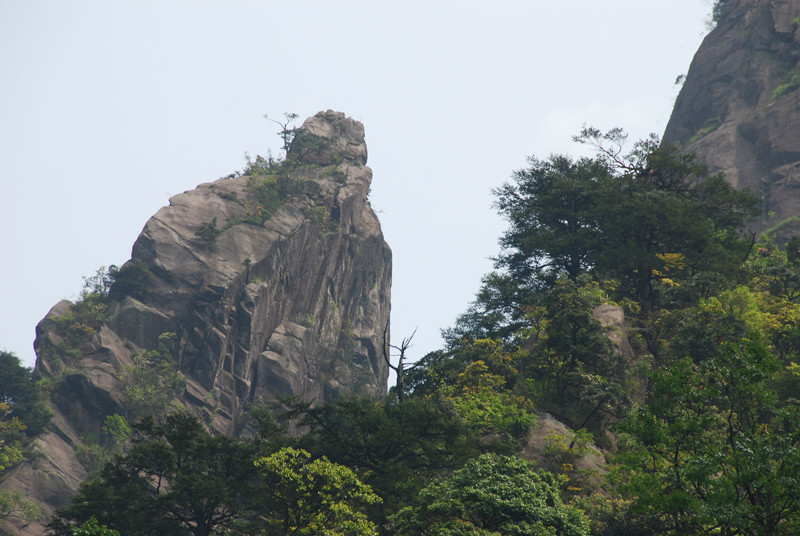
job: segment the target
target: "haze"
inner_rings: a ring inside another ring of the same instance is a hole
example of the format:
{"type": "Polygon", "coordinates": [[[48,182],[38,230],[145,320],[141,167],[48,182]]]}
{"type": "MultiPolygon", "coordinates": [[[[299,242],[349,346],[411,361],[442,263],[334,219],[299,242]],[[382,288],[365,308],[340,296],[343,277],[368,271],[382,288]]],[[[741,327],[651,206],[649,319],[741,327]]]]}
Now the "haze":
{"type": "Polygon", "coordinates": [[[581,154],[569,138],[585,124],[605,129],[621,125],[635,138],[664,131],[677,92],[676,77],[685,73],[706,29],[710,6],[705,0],[637,0],[529,2],[206,1],[196,0],[77,1],[0,0],[0,179],[2,186],[0,250],[0,347],[14,352],[32,367],[34,326],[61,298],[76,298],[85,277],[104,265],[125,263],[142,226],[171,196],[242,168],[245,154],[279,154],[278,126],[263,119],[294,111],[301,119],[331,108],[364,122],[374,179],[371,197],[394,255],[392,334],[395,343],[418,327],[412,359],[442,346],[439,333],[467,308],[498,250],[497,239],[505,226],[492,207],[492,192],[532,155],[581,154]]]}

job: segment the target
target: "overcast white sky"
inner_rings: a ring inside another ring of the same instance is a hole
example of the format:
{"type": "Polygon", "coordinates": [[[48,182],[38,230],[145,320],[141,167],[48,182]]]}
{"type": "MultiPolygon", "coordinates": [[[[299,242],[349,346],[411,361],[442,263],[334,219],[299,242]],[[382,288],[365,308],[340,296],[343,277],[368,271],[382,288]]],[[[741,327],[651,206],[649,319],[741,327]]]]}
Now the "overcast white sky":
{"type": "Polygon", "coordinates": [[[277,127],[262,118],[293,111],[303,118],[326,109],[340,110],[364,123],[374,177],[371,198],[393,252],[392,336],[395,343],[418,327],[412,359],[441,346],[440,332],[467,308],[498,250],[497,239],[505,226],[492,207],[491,190],[503,183],[528,155],[581,154],[570,138],[584,123],[605,129],[621,125],[635,138],[664,131],[677,91],[674,78],[685,73],[706,29],[710,0],[345,1],[259,0],[0,0],[0,345],[33,366],[35,325],[59,299],[76,297],[84,277],[103,265],[124,264],[143,225],[171,196],[244,167],[244,154],[278,153],[277,127]]]}

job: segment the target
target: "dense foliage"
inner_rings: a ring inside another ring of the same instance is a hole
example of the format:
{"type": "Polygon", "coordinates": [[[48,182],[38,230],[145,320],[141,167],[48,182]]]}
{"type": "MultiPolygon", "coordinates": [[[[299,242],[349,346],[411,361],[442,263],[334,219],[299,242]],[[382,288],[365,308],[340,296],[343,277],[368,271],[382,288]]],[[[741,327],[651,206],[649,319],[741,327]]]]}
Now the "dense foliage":
{"type": "MultiPolygon", "coordinates": [[[[22,366],[17,355],[3,350],[0,354],[0,476],[27,457],[29,448],[29,440],[44,430],[50,420],[51,414],[45,403],[39,386],[34,380],[31,370],[22,366]]],[[[39,508],[29,501],[18,492],[4,490],[0,492],[0,527],[4,518],[15,517],[23,519],[34,519],[40,516],[39,508]]]]}
{"type": "MultiPolygon", "coordinates": [[[[167,417],[164,424],[158,424],[151,418],[146,418],[136,424],[132,445],[127,453],[106,466],[98,477],[84,484],[68,510],[63,513],[64,518],[84,522],[94,517],[99,522],[127,535],[186,534],[205,536],[233,527],[242,517],[250,487],[249,482],[253,469],[253,453],[249,444],[224,436],[211,437],[196,419],[184,413],[176,413],[167,417]]],[[[53,526],[57,534],[70,534],[72,527],[57,519],[53,526]]]]}
{"type": "Polygon", "coordinates": [[[50,412],[43,400],[39,387],[32,376],[32,371],[28,368],[23,367],[15,354],[3,351],[0,354],[0,376],[3,380],[0,384],[0,404],[4,404],[4,413],[1,415],[4,423],[18,422],[27,437],[32,437],[39,434],[43,430],[50,420],[50,412]]]}
{"type": "Polygon", "coordinates": [[[332,463],[323,457],[312,460],[309,452],[285,447],[272,455],[258,459],[255,463],[262,488],[259,493],[258,512],[263,518],[266,533],[308,536],[348,534],[355,536],[371,536],[377,534],[376,528],[363,511],[363,506],[381,502],[380,498],[366,485],[361,482],[353,471],[342,465],[332,463]]]}
{"type": "MultiPolygon", "coordinates": [[[[168,534],[637,535],[787,535],[800,533],[800,236],[777,246],[768,235],[757,241],[743,227],[756,212],[757,198],[731,188],[720,175],[712,175],[692,157],[650,137],[624,153],[625,134],[585,129],[576,140],[593,148],[595,157],[533,159],[496,193],[498,209],[508,222],[494,272],[487,275],[472,307],[445,333],[446,347],[421,358],[383,399],[341,399],[324,407],[287,399],[280,406],[252,408],[244,440],[210,435],[195,418],[179,411],[162,416],[181,380],[172,367],[169,333],[157,351],[138,354],[121,379],[137,422],[128,430],[125,418],[116,415],[106,424],[118,447],[50,527],[58,534],[168,534]],[[575,432],[549,433],[537,445],[531,438],[537,422],[554,417],[575,432]],[[596,469],[575,465],[593,455],[596,469]],[[616,325],[602,312],[619,314],[616,325]]],[[[269,211],[271,195],[287,186],[270,161],[255,161],[250,168],[262,211],[269,211]]],[[[69,325],[91,320],[120,281],[120,269],[112,282],[101,278],[69,325]]],[[[132,266],[123,280],[130,295],[147,274],[132,266]]]]}
{"type": "Polygon", "coordinates": [[[533,463],[514,457],[485,454],[468,462],[445,479],[432,483],[420,492],[418,505],[406,508],[394,516],[398,522],[398,534],[418,535],[423,534],[483,535],[504,534],[516,536],[535,536],[548,534],[568,536],[589,536],[588,525],[580,510],[563,504],[557,480],[552,474],[538,471],[533,463]]]}
{"type": "Polygon", "coordinates": [[[733,189],[720,175],[709,176],[705,167],[697,163],[692,155],[681,155],[675,148],[652,139],[640,141],[628,155],[622,155],[626,135],[616,129],[606,134],[587,128],[576,140],[594,147],[599,156],[574,161],[567,156],[552,156],[546,161],[530,158],[530,167],[516,172],[513,181],[496,190],[498,210],[508,219],[511,228],[499,238],[503,250],[497,260],[499,271],[488,276],[473,309],[461,318],[456,328],[447,334],[451,340],[464,332],[507,338],[527,323],[526,316],[561,278],[574,280],[587,273],[597,282],[613,282],[615,299],[635,301],[646,313],[670,300],[687,299],[713,290],[735,275],[753,243],[740,235],[738,229],[756,213],[757,200],[751,193],[733,189]]]}
{"type": "Polygon", "coordinates": [[[800,408],[795,401],[787,404],[780,401],[771,383],[780,368],[778,361],[757,340],[742,344],[723,344],[726,348],[714,357],[695,364],[689,357],[653,374],[652,396],[648,404],[638,409],[619,428],[630,435],[631,445],[622,456],[625,478],[622,490],[634,498],[633,512],[663,521],[662,530],[669,534],[784,535],[797,534],[800,527],[800,408]]]}

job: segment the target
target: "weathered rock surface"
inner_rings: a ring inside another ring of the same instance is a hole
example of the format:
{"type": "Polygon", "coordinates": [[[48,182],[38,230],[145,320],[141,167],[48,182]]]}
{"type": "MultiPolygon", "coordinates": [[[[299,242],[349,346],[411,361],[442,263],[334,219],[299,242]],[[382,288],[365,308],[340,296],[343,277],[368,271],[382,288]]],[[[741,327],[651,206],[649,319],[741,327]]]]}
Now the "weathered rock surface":
{"type": "MultiPolygon", "coordinates": [[[[573,429],[550,413],[542,413],[537,416],[536,423],[530,428],[527,440],[523,446],[520,454],[527,459],[535,461],[543,468],[558,473],[566,473],[573,482],[569,485],[598,490],[601,483],[601,476],[609,470],[604,452],[612,455],[616,450],[616,436],[610,431],[606,431],[603,437],[595,437],[596,445],[603,445],[603,451],[595,445],[590,443],[582,444],[581,439],[573,429]]],[[[616,353],[628,360],[636,360],[636,354],[630,343],[628,328],[623,308],[617,305],[603,304],[592,309],[592,317],[601,324],[616,353]]],[[[636,389],[632,396],[640,401],[644,399],[643,382],[641,387],[636,389]]]]}
{"type": "Polygon", "coordinates": [[[613,344],[616,352],[621,355],[630,360],[635,358],[635,353],[630,343],[628,336],[628,330],[623,308],[617,305],[603,304],[593,309],[592,313],[592,317],[599,321],[602,326],[606,331],[608,337],[613,344]]]}
{"type": "MultiPolygon", "coordinates": [[[[23,491],[49,513],[65,504],[87,473],[75,452],[85,437],[100,437],[105,416],[123,412],[126,401],[118,379],[138,351],[156,349],[162,333],[175,333],[177,369],[186,377],[186,388],[179,401],[219,433],[242,434],[244,408],[291,394],[322,404],[344,394],[379,395],[386,392],[388,368],[383,356],[390,309],[391,253],[367,199],[372,176],[367,164],[363,125],[331,110],[308,119],[298,131],[284,164],[290,183],[304,186],[305,193],[290,195],[262,225],[258,217],[264,209],[253,190],[260,178],[236,176],[205,184],[170,199],[170,203],[149,220],[134,245],[131,262],[147,268],[152,275],[144,281],[144,288],[111,301],[108,321],[95,331],[77,356],[64,351],[68,341],[56,325],[70,313],[71,303],[60,301],[37,327],[37,375],[50,379],[54,387],[50,401],[55,415],[50,430],[36,440],[32,460],[9,472],[1,487],[23,491]],[[204,226],[216,229],[215,238],[205,240],[197,234],[204,226]]],[[[24,528],[12,521],[2,527],[10,534],[42,534],[45,529],[36,522],[24,528]]]]}
{"type": "Polygon", "coordinates": [[[722,171],[733,186],[750,190],[763,198],[763,217],[753,225],[756,232],[774,228],[781,240],[800,232],[800,154],[800,14],[800,0],[728,0],[722,6],[721,17],[716,27],[704,40],[692,62],[664,135],[665,139],[677,142],[696,154],[713,172],[722,171]]]}
{"type": "Polygon", "coordinates": [[[556,473],[567,473],[573,483],[585,488],[596,489],[600,484],[600,477],[608,471],[608,465],[602,451],[592,444],[574,446],[570,451],[570,444],[576,440],[576,432],[548,413],[544,413],[537,416],[536,422],[531,428],[529,436],[521,452],[522,457],[531,460],[536,461],[538,466],[556,473]],[[565,464],[572,467],[570,470],[565,464]]]}

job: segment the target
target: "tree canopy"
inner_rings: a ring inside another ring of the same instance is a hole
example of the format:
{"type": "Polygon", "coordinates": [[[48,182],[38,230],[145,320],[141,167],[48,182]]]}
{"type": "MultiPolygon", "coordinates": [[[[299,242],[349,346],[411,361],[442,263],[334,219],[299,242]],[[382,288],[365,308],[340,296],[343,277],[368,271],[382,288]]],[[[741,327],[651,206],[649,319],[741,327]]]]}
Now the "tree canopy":
{"type": "Polygon", "coordinates": [[[404,509],[395,516],[401,535],[432,535],[447,534],[468,535],[536,536],[544,534],[555,536],[589,536],[587,520],[578,509],[564,504],[561,499],[558,482],[552,474],[536,471],[533,464],[519,458],[488,454],[469,461],[447,478],[432,483],[420,492],[416,505],[404,509]]]}
{"type": "Polygon", "coordinates": [[[773,536],[797,534],[800,526],[800,407],[795,400],[788,403],[780,401],[772,383],[780,368],[779,362],[757,341],[742,345],[726,344],[726,349],[716,356],[695,364],[689,357],[653,373],[653,394],[649,403],[632,414],[619,429],[632,435],[633,442],[622,457],[625,477],[623,489],[634,498],[633,511],[650,518],[661,518],[663,534],[682,534],[769,535],[773,536]]]}
{"type": "MultiPolygon", "coordinates": [[[[28,455],[28,444],[31,438],[42,432],[50,421],[51,413],[44,400],[39,386],[34,379],[31,370],[22,366],[18,357],[11,352],[1,351],[0,356],[0,476],[12,467],[26,459],[28,455]]],[[[4,519],[15,517],[24,520],[32,520],[40,517],[41,513],[39,508],[16,490],[0,490],[0,526],[4,519]]]]}
{"type": "Polygon", "coordinates": [[[757,198],[748,192],[734,190],[720,174],[712,175],[690,155],[681,154],[678,149],[653,137],[636,143],[630,153],[624,154],[625,134],[617,128],[606,133],[586,128],[575,140],[595,148],[596,156],[577,159],[555,154],[547,159],[529,158],[529,167],[515,172],[511,181],[495,191],[497,209],[509,221],[509,229],[499,238],[502,251],[495,262],[499,272],[486,277],[474,309],[460,320],[462,327],[491,319],[496,323],[480,335],[506,337],[522,324],[525,315],[542,291],[552,288],[560,276],[573,280],[586,273],[599,281],[616,281],[615,295],[637,301],[645,312],[652,310],[661,296],[657,289],[659,282],[672,287],[677,283],[699,287],[700,292],[724,284],[745,259],[753,241],[741,235],[741,227],[757,213],[757,198]]]}
{"type": "Polygon", "coordinates": [[[25,435],[32,437],[40,433],[49,422],[51,415],[32,376],[32,371],[22,366],[17,356],[13,353],[1,351],[0,358],[0,403],[6,404],[4,419],[18,419],[24,426],[25,435]]]}
{"type": "Polygon", "coordinates": [[[98,477],[83,484],[68,509],[64,510],[52,526],[57,534],[70,534],[72,528],[66,521],[86,522],[93,517],[100,523],[127,535],[184,534],[198,536],[208,536],[233,527],[242,521],[253,468],[253,452],[248,444],[226,436],[211,436],[194,417],[184,413],[174,413],[166,417],[164,424],[158,424],[148,416],[134,426],[135,434],[129,452],[105,466],[98,477]]]}
{"type": "Polygon", "coordinates": [[[268,534],[279,534],[283,536],[333,536],[343,534],[354,536],[368,536],[377,535],[376,528],[363,511],[364,506],[381,502],[380,498],[366,485],[361,482],[353,471],[343,465],[335,464],[324,458],[312,460],[310,454],[304,450],[285,447],[275,453],[256,460],[255,465],[258,470],[262,488],[259,492],[258,507],[268,534]]]}
{"type": "MultiPolygon", "coordinates": [[[[575,159],[562,155],[533,159],[496,193],[498,209],[508,220],[494,272],[487,275],[473,305],[445,334],[446,346],[417,361],[385,398],[341,398],[325,405],[288,399],[272,407],[251,408],[245,440],[212,435],[193,417],[179,411],[158,422],[150,414],[166,405],[168,390],[181,384],[171,367],[168,336],[159,350],[139,354],[120,377],[142,420],[131,427],[130,442],[82,489],[52,526],[56,533],[184,534],[587,535],[790,535],[800,530],[800,237],[778,245],[767,235],[757,241],[742,228],[757,209],[754,195],[732,189],[721,175],[710,175],[694,158],[651,137],[624,151],[625,133],[585,129],[575,140],[594,149],[594,156],[575,159]],[[536,439],[535,422],[553,422],[553,417],[573,430],[536,439]],[[601,460],[591,469],[575,466],[588,451],[601,460]]],[[[409,338],[396,348],[404,354],[409,338]]],[[[88,306],[80,314],[102,311],[88,306]]],[[[123,418],[115,429],[126,430],[123,418]]]]}

